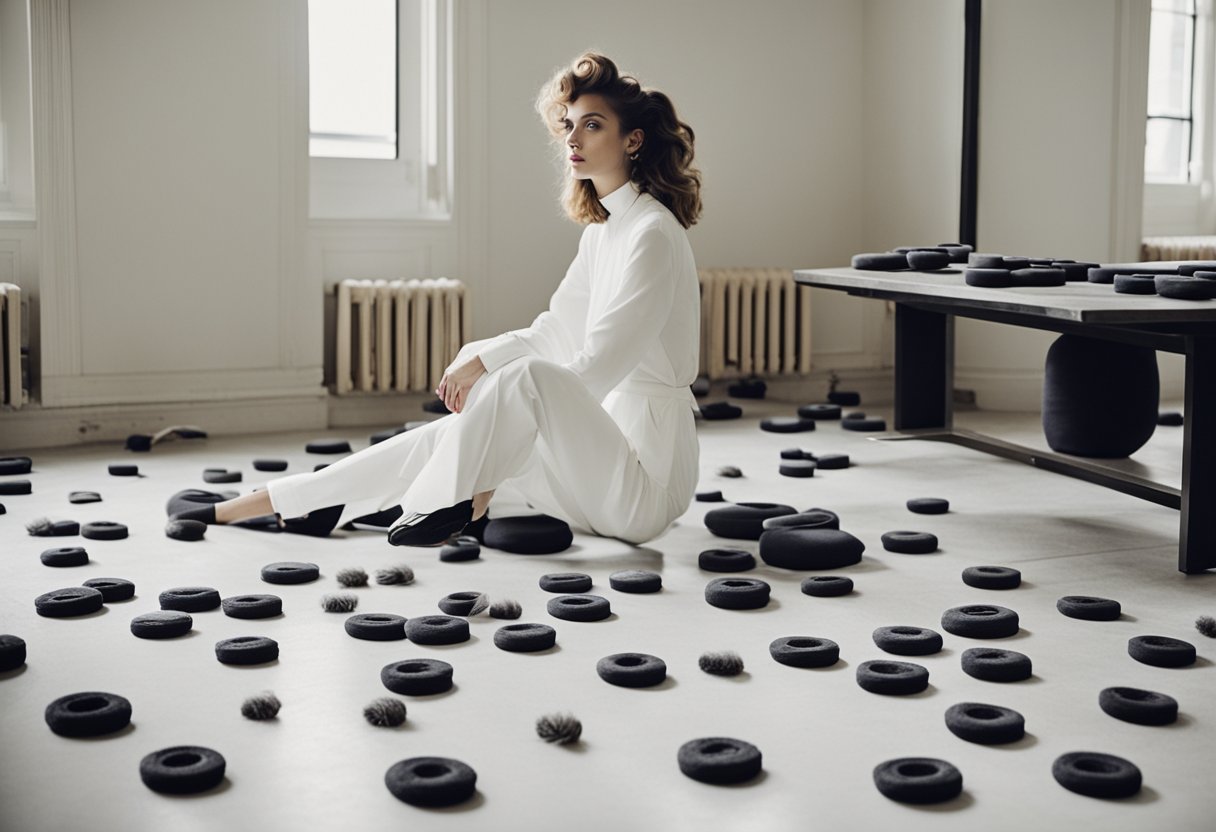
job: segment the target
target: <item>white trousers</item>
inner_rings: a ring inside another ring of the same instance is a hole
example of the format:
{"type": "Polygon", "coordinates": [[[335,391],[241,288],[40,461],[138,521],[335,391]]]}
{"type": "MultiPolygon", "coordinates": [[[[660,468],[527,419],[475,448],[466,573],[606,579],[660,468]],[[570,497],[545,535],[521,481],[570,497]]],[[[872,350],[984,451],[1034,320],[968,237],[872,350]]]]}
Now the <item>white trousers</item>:
{"type": "Polygon", "coordinates": [[[675,422],[657,427],[660,435],[630,438],[572,371],[547,360],[526,355],[477,380],[461,413],[451,414],[350,455],[320,470],[271,480],[267,487],[275,512],[289,519],[332,504],[346,506],[338,523],[400,504],[405,512],[429,512],[455,504],[508,482],[537,510],[564,520],[578,530],[637,544],[658,536],[689,507],[695,487],[698,457],[694,418],[688,406],[675,401],[661,402],[675,422]],[[656,458],[671,461],[675,446],[679,473],[646,470],[638,446],[663,448],[656,458]]]}

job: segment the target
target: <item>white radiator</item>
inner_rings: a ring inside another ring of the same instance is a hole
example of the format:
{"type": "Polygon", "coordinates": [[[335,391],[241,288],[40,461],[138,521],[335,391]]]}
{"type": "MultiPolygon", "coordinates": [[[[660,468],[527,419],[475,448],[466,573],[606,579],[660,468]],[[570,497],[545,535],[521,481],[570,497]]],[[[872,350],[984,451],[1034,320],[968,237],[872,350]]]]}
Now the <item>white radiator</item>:
{"type": "Polygon", "coordinates": [[[792,271],[777,269],[700,269],[702,340],[699,372],[711,380],[757,376],[804,374],[811,372],[811,289],[794,283],[792,271]]]}
{"type": "Polygon", "coordinates": [[[335,392],[340,395],[356,392],[402,392],[432,390],[437,386],[443,372],[469,337],[471,323],[468,300],[463,282],[446,278],[421,280],[343,280],[336,286],[337,306],[335,369],[335,392]]]}
{"type": "Polygon", "coordinates": [[[0,404],[18,409],[28,402],[28,393],[23,389],[21,355],[22,325],[21,290],[14,284],[0,283],[0,335],[3,341],[2,358],[3,366],[0,370],[0,404]]]}
{"type": "Polygon", "coordinates": [[[1203,260],[1216,260],[1216,236],[1179,236],[1175,237],[1148,237],[1142,240],[1141,261],[1203,260]]]}

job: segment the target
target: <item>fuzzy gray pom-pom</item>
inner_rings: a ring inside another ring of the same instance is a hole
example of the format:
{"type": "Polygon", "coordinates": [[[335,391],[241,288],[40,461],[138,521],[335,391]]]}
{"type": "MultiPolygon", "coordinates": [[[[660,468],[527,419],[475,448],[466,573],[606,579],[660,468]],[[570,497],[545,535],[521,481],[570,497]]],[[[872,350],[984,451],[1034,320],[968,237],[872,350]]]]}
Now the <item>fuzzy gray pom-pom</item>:
{"type": "Polygon", "coordinates": [[[46,536],[50,535],[53,528],[53,523],[49,518],[41,517],[30,521],[25,524],[28,533],[32,536],[46,536]]]}
{"type": "Polygon", "coordinates": [[[351,612],[357,607],[358,601],[358,597],[352,594],[346,593],[340,593],[338,594],[326,594],[321,599],[321,606],[327,612],[351,612]]]}
{"type": "Polygon", "coordinates": [[[737,478],[742,477],[742,471],[737,466],[727,465],[726,466],[722,466],[717,470],[717,474],[724,477],[737,478]]]}
{"type": "Polygon", "coordinates": [[[1210,638],[1216,638],[1216,618],[1209,616],[1201,616],[1195,620],[1196,629],[1201,634],[1210,638]]]}
{"type": "Polygon", "coordinates": [[[344,587],[361,587],[368,585],[368,575],[366,571],[361,568],[346,568],[338,571],[336,578],[339,584],[344,587]]]}
{"type": "Polygon", "coordinates": [[[376,579],[377,583],[382,585],[407,584],[412,583],[414,579],[414,571],[408,566],[402,566],[392,567],[385,569],[377,570],[376,575],[376,579]]]}
{"type": "Polygon", "coordinates": [[[736,676],[743,672],[744,666],[743,660],[737,653],[726,651],[724,652],[708,652],[701,655],[699,659],[700,670],[713,675],[724,676],[736,676]]]}
{"type": "Polygon", "coordinates": [[[268,691],[263,693],[247,698],[241,706],[241,712],[244,717],[253,720],[266,720],[275,718],[281,707],[281,703],[274,693],[268,691]]]}
{"type": "Polygon", "coordinates": [[[522,606],[517,602],[509,599],[497,601],[490,605],[489,610],[489,615],[494,618],[511,620],[518,619],[522,613],[522,606]]]}
{"type": "Polygon", "coordinates": [[[395,727],[404,723],[406,719],[406,705],[400,700],[388,697],[375,699],[365,707],[363,713],[366,720],[371,724],[378,727],[395,727]]]}
{"type": "Polygon", "coordinates": [[[582,728],[581,722],[571,714],[567,713],[551,714],[540,717],[536,723],[536,731],[538,736],[547,742],[565,745],[577,742],[581,736],[582,728]]]}

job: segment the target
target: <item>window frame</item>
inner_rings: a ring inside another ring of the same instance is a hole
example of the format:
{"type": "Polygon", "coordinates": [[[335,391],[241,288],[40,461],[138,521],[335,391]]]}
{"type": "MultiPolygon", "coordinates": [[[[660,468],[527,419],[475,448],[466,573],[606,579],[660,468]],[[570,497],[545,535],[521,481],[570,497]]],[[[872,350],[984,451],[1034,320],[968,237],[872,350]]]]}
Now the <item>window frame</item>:
{"type": "Polygon", "coordinates": [[[452,83],[451,55],[452,3],[448,0],[397,0],[397,159],[389,160],[310,157],[309,217],[314,220],[373,220],[450,219],[451,213],[449,162],[451,137],[449,95],[452,83]]]}

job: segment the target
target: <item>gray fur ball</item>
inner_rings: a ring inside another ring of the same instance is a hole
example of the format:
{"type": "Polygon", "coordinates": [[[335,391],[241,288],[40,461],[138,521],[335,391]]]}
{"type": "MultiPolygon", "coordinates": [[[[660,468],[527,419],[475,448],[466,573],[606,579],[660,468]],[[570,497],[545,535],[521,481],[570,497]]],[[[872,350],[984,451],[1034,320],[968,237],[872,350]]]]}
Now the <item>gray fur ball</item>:
{"type": "Polygon", "coordinates": [[[742,477],[742,471],[737,466],[727,465],[726,466],[722,466],[717,470],[717,474],[720,476],[735,478],[742,477]]]}
{"type": "Polygon", "coordinates": [[[376,579],[377,583],[383,585],[408,584],[413,582],[415,576],[413,570],[408,566],[403,566],[405,565],[378,570],[376,573],[376,579]]]}
{"type": "Polygon", "coordinates": [[[1209,616],[1201,616],[1196,619],[1195,625],[1198,632],[1203,635],[1210,638],[1216,638],[1216,618],[1209,616]]]}
{"type": "Polygon", "coordinates": [[[253,720],[266,720],[275,718],[281,707],[281,701],[271,692],[265,692],[246,699],[241,707],[241,712],[244,717],[253,720]]]}
{"type": "Polygon", "coordinates": [[[366,720],[371,724],[378,727],[395,727],[404,723],[406,719],[406,705],[400,700],[384,696],[373,701],[364,708],[363,714],[366,720]]]}
{"type": "Polygon", "coordinates": [[[368,575],[366,571],[361,568],[346,568],[338,571],[336,578],[339,584],[344,587],[361,587],[368,585],[368,575]]]}
{"type": "Polygon", "coordinates": [[[48,517],[40,517],[26,523],[25,527],[29,535],[34,536],[49,536],[53,528],[53,523],[48,517]]]}
{"type": "Polygon", "coordinates": [[[326,594],[321,599],[321,606],[327,612],[351,612],[357,607],[358,601],[358,597],[352,594],[346,593],[340,593],[338,594],[326,594]]]}
{"type": "Polygon", "coordinates": [[[511,620],[518,619],[522,613],[522,607],[517,601],[507,599],[494,602],[489,608],[489,615],[494,618],[511,620]]]}
{"type": "Polygon", "coordinates": [[[701,655],[699,659],[699,665],[701,670],[712,675],[725,676],[736,676],[744,671],[744,661],[737,653],[726,651],[724,652],[708,652],[701,655]]]}
{"type": "Polygon", "coordinates": [[[571,714],[566,713],[560,714],[551,714],[540,717],[536,723],[536,731],[538,736],[547,742],[565,745],[577,742],[581,738],[582,726],[580,721],[571,714]]]}

